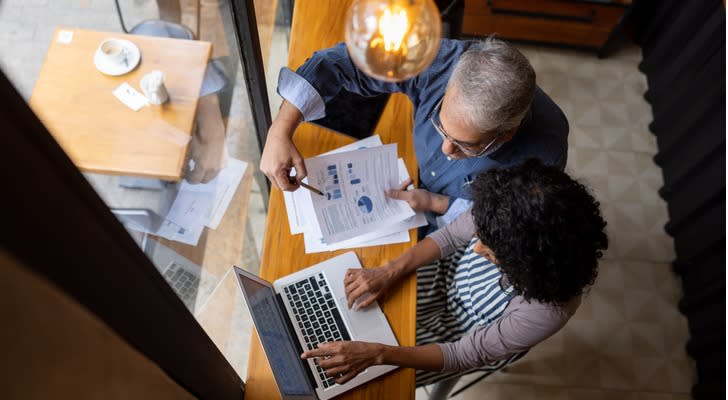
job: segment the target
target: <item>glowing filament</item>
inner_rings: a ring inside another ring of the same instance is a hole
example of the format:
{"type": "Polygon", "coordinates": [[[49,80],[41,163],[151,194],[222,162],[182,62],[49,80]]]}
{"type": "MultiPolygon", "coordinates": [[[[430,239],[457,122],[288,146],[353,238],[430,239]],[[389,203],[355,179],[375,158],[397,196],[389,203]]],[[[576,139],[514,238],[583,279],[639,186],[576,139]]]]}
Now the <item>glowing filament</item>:
{"type": "Polygon", "coordinates": [[[403,40],[407,32],[408,24],[408,18],[406,10],[400,10],[394,13],[388,7],[383,13],[379,20],[379,28],[384,44],[384,48],[386,52],[395,52],[399,51],[403,43],[403,40]]]}

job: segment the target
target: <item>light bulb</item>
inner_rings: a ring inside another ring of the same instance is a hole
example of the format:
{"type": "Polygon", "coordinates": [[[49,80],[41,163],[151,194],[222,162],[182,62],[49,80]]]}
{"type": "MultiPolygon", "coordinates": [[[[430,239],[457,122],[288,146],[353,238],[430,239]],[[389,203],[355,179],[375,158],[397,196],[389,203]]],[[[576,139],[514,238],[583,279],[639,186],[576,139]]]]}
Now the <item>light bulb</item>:
{"type": "Polygon", "coordinates": [[[440,16],[437,8],[432,0],[354,0],[348,12],[345,29],[346,44],[350,55],[357,67],[365,73],[377,79],[392,82],[404,80],[415,76],[427,67],[434,59],[439,48],[441,28],[440,16]]]}

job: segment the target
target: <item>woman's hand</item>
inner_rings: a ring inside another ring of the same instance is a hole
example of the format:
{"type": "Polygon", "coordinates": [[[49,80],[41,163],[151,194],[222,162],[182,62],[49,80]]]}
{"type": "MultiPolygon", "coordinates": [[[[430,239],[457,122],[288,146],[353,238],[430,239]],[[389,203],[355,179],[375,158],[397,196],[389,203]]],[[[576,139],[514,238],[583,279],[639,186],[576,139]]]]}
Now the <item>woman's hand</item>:
{"type": "Polygon", "coordinates": [[[372,343],[353,341],[340,341],[319,344],[317,348],[304,352],[301,356],[302,359],[316,358],[319,366],[323,368],[329,376],[334,377],[337,384],[344,384],[372,365],[377,365],[382,364],[384,345],[376,343],[372,343]]]}
{"type": "Polygon", "coordinates": [[[357,302],[356,309],[365,308],[375,301],[384,297],[391,286],[397,282],[399,278],[398,269],[395,264],[390,263],[386,265],[378,268],[365,269],[359,268],[348,270],[344,278],[345,290],[347,297],[349,309],[357,302]]]}

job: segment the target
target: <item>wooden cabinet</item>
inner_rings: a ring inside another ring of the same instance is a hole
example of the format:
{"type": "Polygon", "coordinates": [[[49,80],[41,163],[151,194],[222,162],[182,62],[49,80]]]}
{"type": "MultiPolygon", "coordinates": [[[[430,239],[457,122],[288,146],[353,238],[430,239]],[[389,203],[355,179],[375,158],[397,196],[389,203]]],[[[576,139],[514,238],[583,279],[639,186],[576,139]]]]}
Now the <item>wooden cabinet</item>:
{"type": "Polygon", "coordinates": [[[631,4],[631,0],[518,0],[465,0],[465,6],[462,33],[467,36],[484,36],[495,34],[502,38],[591,48],[602,51],[615,30],[621,23],[631,4]]]}

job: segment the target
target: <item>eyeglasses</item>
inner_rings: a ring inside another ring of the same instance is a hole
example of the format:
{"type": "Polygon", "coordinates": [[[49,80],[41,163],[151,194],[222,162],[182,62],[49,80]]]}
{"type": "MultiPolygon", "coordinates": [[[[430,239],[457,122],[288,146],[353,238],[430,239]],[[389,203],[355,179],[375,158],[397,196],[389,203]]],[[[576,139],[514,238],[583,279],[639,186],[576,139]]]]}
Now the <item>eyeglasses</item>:
{"type": "Polygon", "coordinates": [[[448,134],[445,131],[440,122],[439,116],[444,98],[444,96],[437,104],[428,117],[433,126],[444,140],[447,140],[457,147],[462,153],[469,157],[479,157],[484,155],[495,143],[501,135],[499,134],[494,137],[489,143],[483,146],[463,143],[453,138],[448,134]]]}

